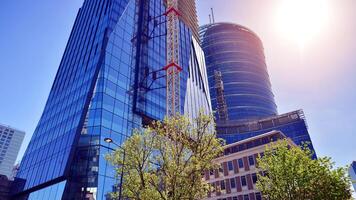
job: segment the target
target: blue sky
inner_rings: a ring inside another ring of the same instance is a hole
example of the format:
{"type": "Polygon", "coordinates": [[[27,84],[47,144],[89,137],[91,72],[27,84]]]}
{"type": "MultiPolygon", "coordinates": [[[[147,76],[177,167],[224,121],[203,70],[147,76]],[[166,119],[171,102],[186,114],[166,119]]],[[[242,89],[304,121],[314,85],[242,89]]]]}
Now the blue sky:
{"type": "MultiPolygon", "coordinates": [[[[356,0],[329,0],[330,8],[330,19],[321,32],[305,45],[303,49],[296,43],[276,30],[274,17],[278,6],[283,0],[198,0],[198,12],[200,24],[208,23],[210,7],[214,7],[216,22],[225,21],[237,23],[248,27],[258,34],[264,43],[266,58],[279,113],[283,113],[302,108],[305,112],[314,146],[319,156],[331,156],[338,166],[349,164],[356,159],[356,152],[353,145],[356,141],[356,132],[353,128],[356,124],[356,91],[354,87],[356,83],[356,38],[356,13],[352,12],[356,5],[356,0]]],[[[42,112],[67,41],[78,10],[83,0],[22,0],[21,2],[13,1],[0,1],[0,8],[0,104],[0,122],[23,130],[27,133],[24,143],[19,155],[19,160],[29,141],[42,112]]]]}

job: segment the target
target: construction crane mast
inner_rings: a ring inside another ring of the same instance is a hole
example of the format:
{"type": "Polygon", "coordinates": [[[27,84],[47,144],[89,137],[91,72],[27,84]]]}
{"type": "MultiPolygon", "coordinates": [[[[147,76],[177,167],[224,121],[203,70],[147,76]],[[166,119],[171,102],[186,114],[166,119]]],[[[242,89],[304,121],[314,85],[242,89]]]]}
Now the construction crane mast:
{"type": "Polygon", "coordinates": [[[167,64],[164,68],[166,72],[166,84],[167,106],[166,104],[167,112],[167,116],[171,117],[175,115],[180,112],[180,73],[182,69],[179,64],[180,52],[180,47],[179,42],[180,44],[179,31],[179,17],[178,4],[178,0],[167,0],[167,9],[165,13],[167,20],[167,64]]]}
{"type": "Polygon", "coordinates": [[[215,70],[214,73],[215,80],[215,84],[217,100],[217,112],[219,117],[218,119],[222,121],[226,121],[229,120],[227,108],[227,106],[224,94],[224,84],[222,79],[222,75],[221,71],[219,71],[215,70]]]}

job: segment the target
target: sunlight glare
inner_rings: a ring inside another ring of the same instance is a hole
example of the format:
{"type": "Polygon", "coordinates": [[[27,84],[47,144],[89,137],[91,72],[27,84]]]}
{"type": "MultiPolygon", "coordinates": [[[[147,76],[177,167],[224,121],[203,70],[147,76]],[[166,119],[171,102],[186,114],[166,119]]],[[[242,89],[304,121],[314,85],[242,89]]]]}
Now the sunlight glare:
{"type": "Polygon", "coordinates": [[[316,37],[321,34],[328,21],[329,15],[329,4],[328,0],[282,0],[276,15],[277,21],[277,27],[280,32],[287,38],[298,44],[302,48],[316,37]]]}

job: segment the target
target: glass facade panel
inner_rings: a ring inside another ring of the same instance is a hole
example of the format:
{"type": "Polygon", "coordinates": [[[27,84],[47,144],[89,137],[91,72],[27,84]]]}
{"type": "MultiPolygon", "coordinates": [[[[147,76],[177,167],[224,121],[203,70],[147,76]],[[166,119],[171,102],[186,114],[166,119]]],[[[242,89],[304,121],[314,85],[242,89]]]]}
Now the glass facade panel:
{"type": "Polygon", "coordinates": [[[28,200],[61,200],[64,190],[66,182],[67,181],[63,181],[63,182],[58,183],[32,193],[29,195],[28,200]]]}

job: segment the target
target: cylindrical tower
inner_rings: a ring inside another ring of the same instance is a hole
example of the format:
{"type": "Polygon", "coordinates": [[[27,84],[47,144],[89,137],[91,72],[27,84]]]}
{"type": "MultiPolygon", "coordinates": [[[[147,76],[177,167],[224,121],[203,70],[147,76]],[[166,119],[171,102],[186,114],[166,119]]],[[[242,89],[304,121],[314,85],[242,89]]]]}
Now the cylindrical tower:
{"type": "Polygon", "coordinates": [[[262,42],[256,34],[247,28],[236,24],[228,23],[213,23],[201,27],[200,32],[201,43],[205,54],[208,77],[213,110],[216,111],[216,117],[218,121],[235,120],[244,121],[253,120],[277,114],[277,108],[274,100],[274,96],[271,89],[271,85],[267,69],[262,42]]]}

